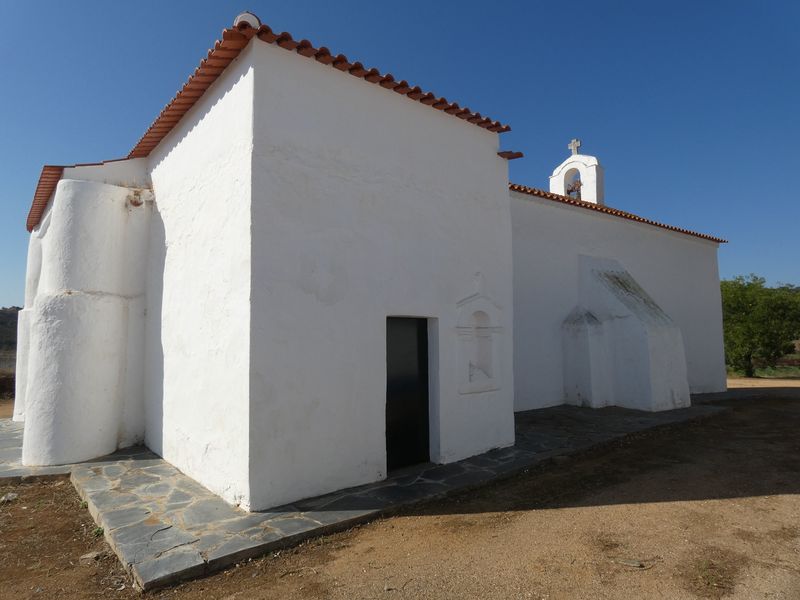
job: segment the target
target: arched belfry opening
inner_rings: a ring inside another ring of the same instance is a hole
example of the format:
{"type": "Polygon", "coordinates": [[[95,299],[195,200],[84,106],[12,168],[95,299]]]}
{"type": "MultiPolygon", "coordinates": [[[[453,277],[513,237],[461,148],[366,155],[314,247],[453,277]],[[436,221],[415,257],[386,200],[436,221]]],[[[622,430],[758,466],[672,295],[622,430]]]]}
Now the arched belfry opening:
{"type": "Polygon", "coordinates": [[[579,169],[573,168],[565,172],[564,179],[565,195],[581,201],[581,191],[582,183],[579,169]]]}
{"type": "Polygon", "coordinates": [[[603,170],[596,157],[580,154],[581,140],[573,139],[568,146],[572,154],[554,170],[550,178],[550,192],[585,202],[602,205],[604,196],[603,189],[603,170]]]}

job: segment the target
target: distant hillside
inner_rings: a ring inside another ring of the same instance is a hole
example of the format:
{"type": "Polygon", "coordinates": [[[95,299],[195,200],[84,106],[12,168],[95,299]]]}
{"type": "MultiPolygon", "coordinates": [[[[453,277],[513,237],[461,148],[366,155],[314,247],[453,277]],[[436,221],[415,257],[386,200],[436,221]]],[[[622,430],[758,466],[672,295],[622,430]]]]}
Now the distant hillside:
{"type": "Polygon", "coordinates": [[[15,349],[17,336],[17,315],[20,309],[19,307],[0,308],[0,348],[5,349],[15,349]]]}

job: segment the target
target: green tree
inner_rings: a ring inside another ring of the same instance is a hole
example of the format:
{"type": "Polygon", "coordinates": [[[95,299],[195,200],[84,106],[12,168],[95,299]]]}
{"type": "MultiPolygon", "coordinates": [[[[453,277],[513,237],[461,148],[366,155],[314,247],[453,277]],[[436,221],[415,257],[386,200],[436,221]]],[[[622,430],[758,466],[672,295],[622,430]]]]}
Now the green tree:
{"type": "Polygon", "coordinates": [[[765,286],[765,279],[752,274],[748,277],[738,276],[731,280],[723,280],[721,284],[725,351],[727,364],[733,368],[744,372],[746,377],[753,377],[755,373],[754,360],[773,367],[780,357],[792,351],[792,342],[800,336],[800,289],[789,284],[772,288],[765,286]]]}

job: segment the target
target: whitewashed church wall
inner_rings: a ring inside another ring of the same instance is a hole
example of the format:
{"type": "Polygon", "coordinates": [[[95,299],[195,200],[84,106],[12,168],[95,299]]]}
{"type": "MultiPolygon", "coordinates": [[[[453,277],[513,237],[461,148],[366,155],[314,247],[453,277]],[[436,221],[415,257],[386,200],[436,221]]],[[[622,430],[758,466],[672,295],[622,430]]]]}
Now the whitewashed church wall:
{"type": "Polygon", "coordinates": [[[249,314],[250,306],[250,207],[253,75],[246,49],[209,89],[149,157],[149,169],[156,200],[150,232],[148,276],[145,382],[147,400],[145,410],[147,445],[189,475],[231,503],[240,503],[248,497],[249,314]]]}
{"type": "Polygon", "coordinates": [[[131,354],[141,355],[143,348],[134,341],[131,348],[127,334],[132,302],[143,299],[144,283],[140,268],[129,261],[136,260],[137,248],[144,244],[150,192],[94,182],[62,179],[57,186],[50,210],[32,235],[25,309],[23,353],[24,413],[23,463],[29,465],[61,464],[94,458],[113,451],[125,443],[141,440],[143,423],[135,418],[143,402],[141,394],[129,394],[128,382],[142,378],[135,361],[127,361],[131,354]]]}
{"type": "Polygon", "coordinates": [[[135,188],[149,188],[150,185],[146,158],[135,158],[123,160],[116,160],[98,164],[91,164],[69,167],[65,167],[62,178],[90,181],[135,188]]]}
{"type": "Polygon", "coordinates": [[[448,462],[513,442],[513,377],[511,247],[506,162],[496,156],[499,136],[321,64],[264,44],[256,44],[255,127],[253,166],[253,240],[250,464],[252,507],[257,509],[383,478],[386,474],[385,428],[387,383],[386,316],[428,317],[431,334],[431,453],[433,461],[448,462]],[[497,348],[496,388],[461,393],[458,320],[468,298],[494,307],[493,342],[497,348]]]}
{"type": "Polygon", "coordinates": [[[670,410],[689,406],[691,401],[686,368],[684,345],[680,329],[617,260],[581,255],[579,259],[578,303],[562,325],[562,337],[565,403],[593,407],[614,406],[651,411],[670,410]]]}
{"type": "Polygon", "coordinates": [[[623,219],[512,192],[511,199],[514,257],[515,367],[516,398],[515,407],[518,411],[560,404],[564,401],[561,324],[578,302],[578,256],[582,254],[618,260],[680,328],[684,341],[690,391],[694,393],[723,391],[726,387],[716,243],[623,219]]]}
{"type": "Polygon", "coordinates": [[[13,420],[19,422],[24,421],[25,409],[25,396],[28,374],[28,366],[30,350],[29,343],[33,306],[37,295],[42,266],[42,239],[46,232],[49,221],[50,208],[48,208],[40,221],[39,225],[30,233],[26,265],[26,277],[24,306],[18,314],[15,380],[15,397],[13,413],[13,420]]]}
{"type": "MultiPolygon", "coordinates": [[[[33,309],[41,282],[48,291],[67,290],[65,281],[48,281],[57,273],[70,280],[71,291],[85,291],[112,290],[129,299],[139,295],[138,303],[142,304],[149,208],[125,204],[128,214],[121,231],[116,231],[115,245],[124,244],[126,249],[116,261],[106,262],[105,273],[93,270],[98,259],[90,252],[89,256],[75,256],[70,251],[76,242],[71,237],[80,237],[80,247],[85,247],[88,240],[94,238],[105,240],[107,231],[112,231],[121,213],[115,213],[108,225],[94,217],[84,224],[71,211],[56,210],[59,220],[69,219],[69,247],[63,250],[51,249],[48,255],[47,264],[43,266],[42,247],[53,214],[54,191],[38,226],[31,232],[27,259],[25,304],[18,321],[18,344],[14,420],[23,421],[25,412],[25,397],[28,380],[29,345],[33,316],[33,309]],[[45,281],[40,280],[45,271],[45,281]]],[[[62,180],[103,183],[128,188],[124,195],[138,194],[142,206],[148,193],[149,184],[144,159],[128,159],[101,164],[64,167],[62,180]]],[[[144,424],[140,414],[142,410],[142,389],[131,389],[126,395],[125,414],[122,418],[119,447],[141,442],[143,438],[144,424]]],[[[127,369],[131,385],[136,379],[137,363],[141,362],[143,350],[141,340],[137,341],[143,328],[144,310],[143,306],[134,309],[131,316],[129,343],[133,344],[126,357],[135,363],[127,369]]],[[[78,207],[89,206],[106,195],[106,189],[101,186],[83,186],[78,207]],[[99,193],[101,198],[91,198],[91,193],[99,193]]],[[[55,228],[64,228],[60,222],[55,228]]]]}
{"type": "Polygon", "coordinates": [[[25,394],[27,382],[29,355],[29,341],[31,325],[30,319],[31,315],[31,308],[24,308],[18,312],[17,319],[17,333],[16,354],[15,377],[15,389],[14,404],[12,420],[18,422],[23,422],[25,414],[25,394]]]}

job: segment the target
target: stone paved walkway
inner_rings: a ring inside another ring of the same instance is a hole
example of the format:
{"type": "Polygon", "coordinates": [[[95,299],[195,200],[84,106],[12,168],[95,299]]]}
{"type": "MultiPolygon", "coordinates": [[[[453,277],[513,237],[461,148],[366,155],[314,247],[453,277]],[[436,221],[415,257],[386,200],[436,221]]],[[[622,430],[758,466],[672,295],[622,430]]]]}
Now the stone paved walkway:
{"type": "Polygon", "coordinates": [[[31,480],[40,477],[46,477],[71,473],[71,465],[40,467],[25,467],[21,466],[22,443],[24,424],[20,422],[15,422],[10,419],[0,419],[0,481],[7,482],[19,481],[24,479],[31,480]]]}
{"type": "MultiPolygon", "coordinates": [[[[443,496],[518,473],[553,456],[573,453],[635,432],[703,417],[725,409],[719,406],[698,405],[691,408],[661,413],[646,413],[616,408],[593,410],[562,406],[516,414],[516,445],[447,465],[424,464],[393,473],[387,480],[322,496],[263,512],[248,513],[231,506],[162,459],[142,447],[129,449],[99,460],[72,466],[72,481],[115,552],[141,588],[147,590],[211,572],[307,538],[347,528],[406,505],[443,496]]],[[[18,426],[0,425],[0,447],[10,448],[20,434],[18,426]]],[[[0,479],[8,472],[24,477],[18,458],[0,466],[0,479]]]]}

